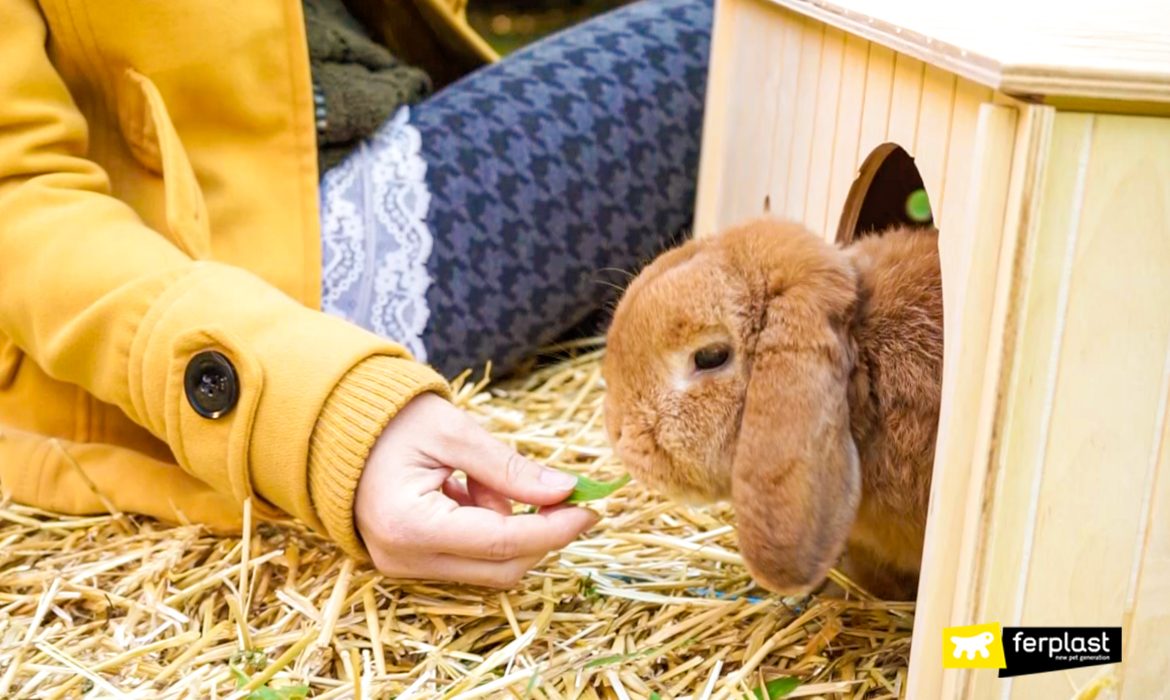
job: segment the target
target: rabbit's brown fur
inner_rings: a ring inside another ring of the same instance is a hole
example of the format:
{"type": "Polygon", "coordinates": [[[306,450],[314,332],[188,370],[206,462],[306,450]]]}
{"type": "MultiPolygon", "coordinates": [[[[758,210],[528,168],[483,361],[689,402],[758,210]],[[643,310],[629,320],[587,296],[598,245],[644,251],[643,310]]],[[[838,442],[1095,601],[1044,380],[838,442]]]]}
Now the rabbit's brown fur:
{"type": "Polygon", "coordinates": [[[864,238],[844,251],[828,245],[797,225],[764,220],[686,244],[661,256],[634,280],[615,312],[604,369],[607,384],[606,427],[620,455],[638,479],[688,501],[731,500],[737,513],[740,544],[750,571],[762,584],[780,593],[804,592],[817,584],[847,548],[846,568],[877,595],[898,598],[913,596],[920,561],[939,408],[942,367],[942,299],[935,231],[897,229],[864,238]],[[696,370],[694,353],[701,348],[727,348],[726,363],[714,369],[696,370]]]}

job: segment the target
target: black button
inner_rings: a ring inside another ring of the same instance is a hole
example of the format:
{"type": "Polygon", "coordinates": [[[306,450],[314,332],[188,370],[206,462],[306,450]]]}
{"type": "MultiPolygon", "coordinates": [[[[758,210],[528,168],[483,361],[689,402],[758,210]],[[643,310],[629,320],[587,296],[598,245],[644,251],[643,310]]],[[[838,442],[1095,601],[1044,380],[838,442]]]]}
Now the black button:
{"type": "Polygon", "coordinates": [[[205,351],[195,355],[188,364],[185,374],[185,390],[188,401],[195,412],[206,418],[217,419],[231,411],[237,403],[239,392],[239,385],[235,370],[231,363],[223,354],[213,351],[205,351]]]}

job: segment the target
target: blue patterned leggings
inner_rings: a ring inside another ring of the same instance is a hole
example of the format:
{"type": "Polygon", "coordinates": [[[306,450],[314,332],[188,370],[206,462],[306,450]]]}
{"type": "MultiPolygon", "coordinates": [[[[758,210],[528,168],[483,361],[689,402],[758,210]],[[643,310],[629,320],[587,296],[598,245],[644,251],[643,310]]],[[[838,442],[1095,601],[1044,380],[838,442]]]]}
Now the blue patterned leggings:
{"type": "Polygon", "coordinates": [[[324,309],[399,342],[448,375],[491,361],[504,372],[608,303],[630,274],[680,237],[692,219],[711,17],[711,0],[643,0],[539,42],[465,78],[410,109],[402,109],[371,138],[322,178],[323,263],[324,309]]]}

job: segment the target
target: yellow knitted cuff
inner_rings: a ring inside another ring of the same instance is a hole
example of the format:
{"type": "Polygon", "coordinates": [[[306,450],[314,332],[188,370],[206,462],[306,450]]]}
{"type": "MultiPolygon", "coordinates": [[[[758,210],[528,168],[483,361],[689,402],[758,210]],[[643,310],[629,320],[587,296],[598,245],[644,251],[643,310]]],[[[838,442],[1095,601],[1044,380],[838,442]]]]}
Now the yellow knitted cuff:
{"type": "Polygon", "coordinates": [[[348,553],[360,559],[369,558],[355,528],[353,508],[356,488],[369,453],[385,426],[408,401],[422,393],[433,392],[449,397],[449,385],[434,370],[413,360],[380,355],[368,358],[351,369],[334,389],[324,404],[310,439],[308,476],[311,496],[315,511],[326,529],[326,534],[348,553]]]}

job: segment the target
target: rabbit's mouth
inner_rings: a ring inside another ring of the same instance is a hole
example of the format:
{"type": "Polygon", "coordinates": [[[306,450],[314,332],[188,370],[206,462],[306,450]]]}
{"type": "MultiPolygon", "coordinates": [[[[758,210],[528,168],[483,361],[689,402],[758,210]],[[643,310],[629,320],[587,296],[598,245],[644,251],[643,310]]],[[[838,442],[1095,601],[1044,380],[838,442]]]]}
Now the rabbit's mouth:
{"type": "Polygon", "coordinates": [[[707,506],[716,503],[719,499],[712,497],[710,494],[693,490],[682,489],[669,492],[663,492],[672,500],[683,505],[695,507],[707,506]]]}
{"type": "Polygon", "coordinates": [[[634,478],[656,491],[676,501],[691,505],[704,505],[728,498],[730,490],[729,480],[721,477],[723,472],[714,456],[697,454],[691,447],[691,441],[664,436],[659,412],[648,412],[619,414],[609,406],[606,415],[609,438],[615,454],[634,478]]]}
{"type": "Polygon", "coordinates": [[[674,501],[685,505],[696,506],[708,505],[721,500],[720,494],[714,492],[712,484],[698,477],[693,468],[672,459],[670,455],[660,450],[651,452],[623,450],[619,444],[617,454],[631,475],[638,481],[674,501]]]}
{"type": "Polygon", "coordinates": [[[703,506],[712,504],[719,499],[706,491],[691,484],[659,479],[640,479],[639,480],[673,501],[688,506],[703,506]]]}

